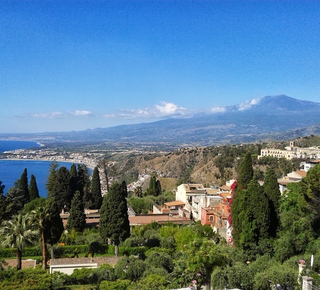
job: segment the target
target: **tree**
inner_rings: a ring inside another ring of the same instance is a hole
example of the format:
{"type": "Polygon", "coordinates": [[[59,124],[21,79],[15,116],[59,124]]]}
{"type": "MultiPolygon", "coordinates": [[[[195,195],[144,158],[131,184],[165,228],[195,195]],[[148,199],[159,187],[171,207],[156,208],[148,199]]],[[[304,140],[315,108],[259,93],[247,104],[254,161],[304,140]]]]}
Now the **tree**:
{"type": "Polygon", "coordinates": [[[280,228],[278,234],[279,238],[276,240],[275,247],[275,255],[280,261],[284,261],[292,256],[304,253],[308,245],[309,244],[314,241],[315,235],[314,228],[313,230],[314,212],[308,203],[308,199],[303,185],[300,181],[299,183],[292,183],[288,184],[288,188],[290,191],[287,196],[282,198],[280,204],[280,228]]]}
{"type": "Polygon", "coordinates": [[[149,185],[148,190],[147,188],[147,192],[149,195],[153,195],[156,196],[160,195],[162,190],[161,189],[161,184],[159,180],[158,181],[156,172],[153,172],[150,178],[149,185]]]}
{"type": "Polygon", "coordinates": [[[80,193],[81,196],[83,200],[84,206],[86,207],[91,204],[90,203],[91,199],[90,184],[89,171],[87,167],[83,164],[78,164],[78,174],[77,185],[77,189],[80,193]]]}
{"type": "Polygon", "coordinates": [[[2,185],[2,183],[0,180],[0,224],[1,224],[5,216],[6,208],[6,197],[2,194],[4,194],[4,191],[5,185],[2,185]]]}
{"type": "Polygon", "coordinates": [[[54,174],[52,170],[52,175],[50,174],[50,186],[51,190],[49,191],[48,192],[48,197],[54,197],[57,203],[60,211],[61,210],[65,208],[70,209],[71,202],[73,195],[71,191],[70,184],[70,174],[67,168],[65,167],[60,167],[54,174]]]}
{"type": "Polygon", "coordinates": [[[76,191],[76,192],[72,200],[71,205],[70,214],[68,218],[67,229],[69,230],[74,229],[78,232],[82,232],[84,230],[86,223],[86,217],[84,211],[83,201],[81,195],[79,191],[76,191]]]}
{"type": "Polygon", "coordinates": [[[28,185],[27,168],[25,168],[20,178],[17,182],[17,184],[18,188],[22,191],[23,199],[23,203],[25,204],[29,202],[30,200],[29,190],[28,185]]]}
{"type": "Polygon", "coordinates": [[[248,251],[251,256],[258,254],[260,250],[260,244],[264,244],[261,242],[269,238],[269,227],[270,217],[269,202],[262,188],[255,178],[249,182],[246,193],[247,195],[245,206],[243,209],[244,213],[244,218],[242,222],[242,225],[239,243],[240,247],[245,250],[248,251]]]}
{"type": "Polygon", "coordinates": [[[13,216],[18,214],[23,208],[25,204],[25,197],[21,189],[16,186],[12,187],[10,187],[6,196],[6,206],[5,219],[9,219],[13,216]]]}
{"type": "Polygon", "coordinates": [[[39,195],[39,191],[37,185],[35,176],[32,173],[30,181],[29,190],[30,200],[32,200],[40,197],[39,195]]]}
{"type": "Polygon", "coordinates": [[[53,196],[54,194],[53,190],[55,185],[56,179],[56,173],[57,169],[59,166],[57,162],[53,161],[50,165],[49,171],[49,175],[47,181],[46,186],[48,194],[48,196],[53,196]]]}
{"type": "Polygon", "coordinates": [[[246,188],[253,177],[253,171],[251,153],[249,152],[247,152],[244,157],[241,163],[240,164],[238,175],[237,186],[237,188],[241,189],[245,189],[246,188]]]}
{"type": "Polygon", "coordinates": [[[37,228],[40,234],[42,250],[42,265],[43,269],[46,269],[47,265],[47,259],[48,261],[47,254],[47,245],[45,236],[46,222],[46,221],[49,217],[49,213],[48,213],[46,208],[44,207],[38,207],[37,209],[32,211],[31,214],[31,221],[33,225],[37,228]]]}
{"type": "Polygon", "coordinates": [[[95,167],[93,172],[91,186],[91,197],[90,208],[95,209],[100,209],[102,204],[102,196],[100,179],[98,167],[95,167]]]}
{"type": "Polygon", "coordinates": [[[116,257],[118,254],[118,248],[120,241],[123,241],[130,236],[130,226],[129,224],[127,202],[125,197],[127,192],[125,184],[114,183],[110,188],[110,190],[106,196],[105,194],[103,201],[102,206],[100,210],[100,220],[99,229],[101,237],[105,240],[110,239],[115,246],[115,251],[116,257]]]}
{"type": "Polygon", "coordinates": [[[62,220],[60,216],[60,212],[57,203],[56,203],[54,198],[48,198],[46,202],[46,206],[48,214],[48,219],[46,219],[45,224],[45,236],[47,243],[51,245],[51,258],[54,258],[53,251],[53,246],[59,241],[62,234],[64,230],[64,228],[62,220]]]}
{"type": "Polygon", "coordinates": [[[36,241],[38,236],[38,232],[34,229],[32,224],[30,220],[30,215],[25,215],[19,214],[12,217],[12,219],[3,222],[0,231],[0,235],[2,238],[1,244],[6,247],[17,248],[17,269],[20,270],[21,266],[22,255],[25,245],[31,245],[36,241]]]}
{"type": "Polygon", "coordinates": [[[270,234],[272,237],[276,237],[276,235],[279,225],[279,202],[281,195],[279,188],[279,186],[276,175],[274,169],[270,168],[267,171],[264,183],[264,191],[269,200],[270,216],[270,234]]]}
{"type": "Polygon", "coordinates": [[[77,169],[75,164],[72,164],[70,170],[70,189],[73,194],[75,193],[78,188],[78,174],[77,169]]]}
{"type": "Polygon", "coordinates": [[[109,179],[107,166],[107,162],[106,160],[102,160],[101,162],[100,160],[99,166],[103,168],[103,172],[105,177],[106,186],[107,188],[107,192],[109,192],[109,179]]]}

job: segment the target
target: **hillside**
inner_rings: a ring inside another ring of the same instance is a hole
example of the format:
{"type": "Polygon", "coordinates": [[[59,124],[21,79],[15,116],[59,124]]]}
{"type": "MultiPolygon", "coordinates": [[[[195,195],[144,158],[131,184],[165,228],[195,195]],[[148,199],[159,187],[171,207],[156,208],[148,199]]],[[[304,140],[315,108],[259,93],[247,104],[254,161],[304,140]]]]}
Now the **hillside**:
{"type": "Polygon", "coordinates": [[[203,146],[246,143],[273,140],[283,140],[307,136],[313,134],[319,134],[320,114],[320,103],[299,100],[283,95],[278,96],[268,96],[233,106],[221,107],[219,111],[212,108],[210,112],[195,115],[184,118],[172,118],[150,123],[133,124],[106,128],[99,128],[82,131],[48,133],[36,134],[20,134],[0,135],[1,138],[14,138],[38,140],[47,144],[74,144],[78,145],[85,144],[90,145],[97,144],[109,146],[127,146],[132,148],[152,146],[159,149],[170,148],[203,146]]]}
{"type": "MultiPolygon", "coordinates": [[[[168,187],[163,186],[163,189],[173,190],[172,185],[174,179],[176,184],[187,183],[202,183],[208,186],[220,185],[224,184],[226,180],[236,178],[237,167],[241,159],[247,151],[251,152],[253,158],[255,175],[260,179],[263,179],[267,166],[275,167],[277,176],[280,177],[290,172],[299,168],[300,160],[294,160],[290,161],[282,159],[280,161],[275,158],[269,157],[265,159],[258,160],[257,157],[260,149],[270,147],[283,148],[289,144],[289,141],[278,142],[274,141],[267,143],[217,146],[182,148],[172,152],[149,154],[141,154],[119,155],[110,157],[109,161],[115,161],[110,174],[115,177],[126,179],[128,183],[136,180],[139,174],[150,174],[155,171],[163,182],[163,185],[167,183],[165,179],[170,180],[168,187]]],[[[320,144],[320,137],[315,136],[296,139],[296,144],[300,146],[312,146],[320,144]]]]}

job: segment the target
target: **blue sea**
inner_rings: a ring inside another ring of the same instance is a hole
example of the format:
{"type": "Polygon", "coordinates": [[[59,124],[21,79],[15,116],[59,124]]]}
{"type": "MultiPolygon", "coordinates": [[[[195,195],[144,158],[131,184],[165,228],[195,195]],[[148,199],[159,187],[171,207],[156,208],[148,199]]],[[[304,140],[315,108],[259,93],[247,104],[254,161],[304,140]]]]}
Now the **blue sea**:
{"type": "MultiPolygon", "coordinates": [[[[15,182],[19,179],[25,168],[27,168],[28,180],[30,181],[31,174],[35,175],[40,196],[47,197],[46,185],[50,167],[51,161],[45,161],[23,160],[0,160],[0,180],[5,187],[3,192],[6,194],[9,188],[13,186],[15,182]]],[[[36,142],[18,141],[0,141],[0,152],[19,149],[26,149],[36,147],[40,147],[36,142]]],[[[62,162],[58,162],[59,165],[67,167],[70,170],[72,163],[62,162]]]]}

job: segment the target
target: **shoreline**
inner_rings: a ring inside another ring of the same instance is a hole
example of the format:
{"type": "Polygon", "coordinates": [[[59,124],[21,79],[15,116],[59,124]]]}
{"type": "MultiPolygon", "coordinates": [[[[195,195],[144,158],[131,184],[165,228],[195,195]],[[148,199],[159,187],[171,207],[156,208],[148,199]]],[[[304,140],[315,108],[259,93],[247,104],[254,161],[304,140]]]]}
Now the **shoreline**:
{"type": "Polygon", "coordinates": [[[39,159],[41,158],[36,159],[18,158],[1,158],[0,156],[0,161],[7,161],[5,160],[12,161],[34,161],[51,162],[57,162],[58,164],[61,163],[81,164],[83,164],[87,167],[93,171],[95,166],[87,164],[86,163],[73,160],[55,160],[39,159]]]}

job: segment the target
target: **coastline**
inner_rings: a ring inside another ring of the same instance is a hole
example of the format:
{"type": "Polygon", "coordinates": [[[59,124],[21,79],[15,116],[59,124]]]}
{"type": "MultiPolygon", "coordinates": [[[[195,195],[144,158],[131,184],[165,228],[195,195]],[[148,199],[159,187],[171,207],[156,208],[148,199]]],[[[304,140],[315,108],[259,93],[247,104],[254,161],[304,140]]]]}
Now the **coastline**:
{"type": "Polygon", "coordinates": [[[59,159],[52,160],[37,158],[31,158],[33,159],[25,158],[11,158],[13,157],[7,158],[1,158],[0,156],[0,161],[7,161],[5,160],[12,161],[38,161],[49,162],[66,163],[82,164],[86,165],[89,169],[94,170],[95,166],[92,164],[88,164],[84,162],[79,161],[70,159],[71,160],[59,159]]]}

